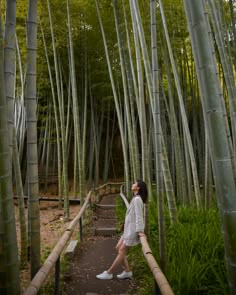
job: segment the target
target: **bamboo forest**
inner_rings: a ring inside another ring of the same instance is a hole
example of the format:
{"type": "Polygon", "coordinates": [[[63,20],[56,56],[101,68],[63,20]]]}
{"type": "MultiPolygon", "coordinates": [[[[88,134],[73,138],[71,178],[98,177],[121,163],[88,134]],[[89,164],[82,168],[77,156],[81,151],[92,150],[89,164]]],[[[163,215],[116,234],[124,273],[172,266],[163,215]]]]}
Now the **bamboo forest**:
{"type": "Polygon", "coordinates": [[[0,295],[65,294],[120,294],[232,295],[236,295],[236,0],[0,0],[0,251],[0,295]],[[107,269],[114,259],[124,252],[116,245],[123,231],[122,226],[136,196],[133,187],[142,180],[147,185],[148,197],[142,211],[145,233],[136,229],[139,244],[133,248],[124,244],[131,271],[125,266],[110,275],[111,280],[99,279],[98,274],[107,269]]]}

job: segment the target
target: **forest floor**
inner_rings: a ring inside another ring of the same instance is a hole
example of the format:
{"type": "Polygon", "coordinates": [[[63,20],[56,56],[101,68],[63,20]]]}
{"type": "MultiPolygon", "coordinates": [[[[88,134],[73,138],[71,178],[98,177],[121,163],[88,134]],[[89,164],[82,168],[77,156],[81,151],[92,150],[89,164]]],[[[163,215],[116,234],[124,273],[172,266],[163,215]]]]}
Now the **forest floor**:
{"type": "MultiPolygon", "coordinates": [[[[40,227],[41,249],[41,257],[43,262],[45,260],[64,232],[65,229],[68,225],[78,213],[80,209],[80,205],[76,204],[70,205],[70,216],[69,220],[65,222],[63,217],[64,215],[64,209],[58,209],[58,201],[40,201],[40,227]]],[[[21,287],[23,293],[25,289],[29,284],[30,282],[30,276],[29,265],[28,263],[24,270],[21,270],[21,287]]],[[[17,235],[18,249],[20,249],[20,235],[19,212],[18,207],[19,206],[15,205],[16,227],[17,231],[17,235]]],[[[55,198],[55,194],[49,193],[40,193],[40,196],[50,197],[55,198]]],[[[78,236],[78,232],[75,231],[72,236],[72,239],[74,239],[78,236]]],[[[25,210],[26,217],[28,213],[27,207],[25,210]]],[[[71,195],[70,198],[74,198],[71,195]]]]}

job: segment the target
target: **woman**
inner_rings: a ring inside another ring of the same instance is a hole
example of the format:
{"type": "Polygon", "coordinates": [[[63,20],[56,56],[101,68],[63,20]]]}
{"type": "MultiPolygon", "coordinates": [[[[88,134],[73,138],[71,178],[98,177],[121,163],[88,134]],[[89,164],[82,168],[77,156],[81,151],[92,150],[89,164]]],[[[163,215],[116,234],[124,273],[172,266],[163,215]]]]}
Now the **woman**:
{"type": "Polygon", "coordinates": [[[132,185],[132,190],[134,194],[126,213],[125,220],[124,228],[124,232],[116,246],[116,251],[117,249],[118,254],[116,258],[110,268],[102,273],[96,276],[99,279],[106,280],[113,279],[113,274],[115,269],[122,263],[124,270],[121,274],[117,275],[117,279],[122,279],[131,278],[133,274],[129,266],[126,256],[128,247],[136,245],[140,243],[139,237],[145,236],[144,231],[144,219],[143,210],[144,204],[147,200],[147,188],[145,183],[141,180],[137,180],[137,182],[132,185]]]}

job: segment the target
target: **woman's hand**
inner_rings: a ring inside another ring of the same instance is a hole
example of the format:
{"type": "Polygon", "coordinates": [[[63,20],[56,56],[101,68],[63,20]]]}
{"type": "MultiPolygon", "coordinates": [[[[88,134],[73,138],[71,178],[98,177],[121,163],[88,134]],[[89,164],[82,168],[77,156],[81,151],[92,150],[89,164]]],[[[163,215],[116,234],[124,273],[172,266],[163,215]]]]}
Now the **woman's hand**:
{"type": "Polygon", "coordinates": [[[139,237],[145,237],[146,239],[146,236],[144,232],[140,232],[138,233],[139,237]]]}

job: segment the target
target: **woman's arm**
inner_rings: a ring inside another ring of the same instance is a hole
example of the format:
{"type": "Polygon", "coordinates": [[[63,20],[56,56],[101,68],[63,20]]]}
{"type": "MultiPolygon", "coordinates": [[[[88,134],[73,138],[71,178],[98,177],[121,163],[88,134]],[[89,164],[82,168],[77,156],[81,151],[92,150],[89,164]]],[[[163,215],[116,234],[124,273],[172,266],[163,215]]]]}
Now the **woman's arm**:
{"type": "Polygon", "coordinates": [[[141,233],[141,235],[144,231],[144,226],[143,209],[143,202],[141,198],[139,197],[135,197],[134,201],[135,215],[136,221],[135,219],[136,227],[136,232],[141,233]]]}

